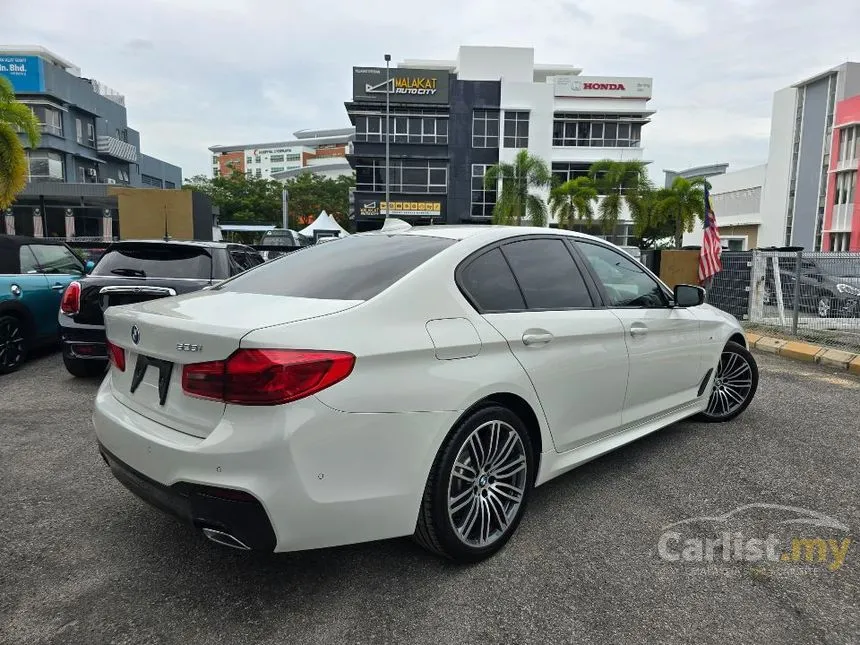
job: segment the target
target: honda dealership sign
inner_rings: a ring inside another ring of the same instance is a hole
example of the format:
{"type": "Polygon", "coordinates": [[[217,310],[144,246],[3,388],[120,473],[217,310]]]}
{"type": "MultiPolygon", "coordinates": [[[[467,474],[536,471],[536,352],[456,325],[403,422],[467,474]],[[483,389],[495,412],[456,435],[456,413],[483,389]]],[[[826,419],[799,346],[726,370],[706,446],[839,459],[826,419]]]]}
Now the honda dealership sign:
{"type": "Polygon", "coordinates": [[[597,77],[575,76],[556,76],[554,80],[554,95],[558,97],[607,98],[631,98],[650,99],[652,95],[652,79],[644,77],[597,77]]]}
{"type": "Polygon", "coordinates": [[[377,68],[353,67],[353,100],[358,101],[385,101],[386,87],[389,88],[391,102],[429,103],[448,103],[449,72],[442,70],[422,70],[399,68],[390,68],[390,83],[386,79],[386,68],[377,68]]]}

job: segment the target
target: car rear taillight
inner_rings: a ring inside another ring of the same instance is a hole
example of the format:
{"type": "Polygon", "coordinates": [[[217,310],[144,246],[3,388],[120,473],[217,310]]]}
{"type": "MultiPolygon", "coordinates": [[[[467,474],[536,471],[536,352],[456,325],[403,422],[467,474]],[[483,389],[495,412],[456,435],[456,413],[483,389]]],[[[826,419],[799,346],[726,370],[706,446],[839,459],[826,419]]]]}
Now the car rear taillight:
{"type": "Polygon", "coordinates": [[[78,281],[72,281],[66,289],[61,300],[60,309],[63,314],[70,315],[75,315],[79,313],[80,309],[81,285],[78,281]]]}
{"type": "Polygon", "coordinates": [[[123,348],[116,345],[109,341],[106,341],[107,351],[110,362],[120,371],[124,372],[126,367],[125,352],[123,348]]]}
{"type": "Polygon", "coordinates": [[[312,395],[346,378],[352,371],[356,356],[346,352],[309,350],[259,349],[239,349],[224,361],[215,361],[185,365],[183,369],[182,382],[183,391],[192,396],[242,405],[280,405],[312,395]]]}

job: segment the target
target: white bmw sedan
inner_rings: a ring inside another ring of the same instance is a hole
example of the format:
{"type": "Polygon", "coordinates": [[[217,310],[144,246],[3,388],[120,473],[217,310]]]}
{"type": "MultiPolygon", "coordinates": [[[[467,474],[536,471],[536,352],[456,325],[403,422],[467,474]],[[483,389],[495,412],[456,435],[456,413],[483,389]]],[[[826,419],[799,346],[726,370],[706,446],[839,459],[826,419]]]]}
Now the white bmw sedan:
{"type": "Polygon", "coordinates": [[[746,409],[755,393],[759,374],[736,319],[704,303],[704,290],[689,285],[669,289],[629,255],[598,238],[548,229],[456,226],[415,228],[404,232],[363,234],[304,249],[260,266],[206,291],[107,310],[106,324],[111,367],[98,393],[93,418],[100,451],[116,478],[144,500],[189,522],[214,542],[242,549],[289,551],[410,535],[430,550],[458,561],[477,561],[498,551],[516,530],[533,488],[591,459],[693,414],[706,421],[728,421],[746,409]]]}

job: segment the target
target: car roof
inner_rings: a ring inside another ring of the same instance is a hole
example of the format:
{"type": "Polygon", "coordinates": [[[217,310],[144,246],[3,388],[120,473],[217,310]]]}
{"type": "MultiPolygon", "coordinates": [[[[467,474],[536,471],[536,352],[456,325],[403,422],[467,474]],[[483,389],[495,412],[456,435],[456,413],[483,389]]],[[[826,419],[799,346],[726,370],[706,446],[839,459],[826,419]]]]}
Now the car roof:
{"type": "Polygon", "coordinates": [[[64,246],[66,241],[49,238],[33,237],[29,236],[7,235],[0,235],[0,248],[9,249],[16,249],[22,246],[36,244],[64,246]]]}
{"type": "Polygon", "coordinates": [[[111,246],[132,246],[136,244],[141,244],[154,245],[156,244],[165,245],[194,246],[208,248],[215,248],[222,249],[234,244],[228,242],[224,242],[191,240],[175,240],[151,239],[149,240],[120,240],[111,243],[111,246]]]}
{"type": "Polygon", "coordinates": [[[606,241],[594,236],[564,229],[541,227],[493,225],[437,225],[412,227],[408,230],[392,232],[391,235],[420,236],[430,236],[456,240],[463,240],[473,238],[478,240],[482,239],[488,242],[495,240],[526,235],[560,235],[602,241],[606,241]]]}

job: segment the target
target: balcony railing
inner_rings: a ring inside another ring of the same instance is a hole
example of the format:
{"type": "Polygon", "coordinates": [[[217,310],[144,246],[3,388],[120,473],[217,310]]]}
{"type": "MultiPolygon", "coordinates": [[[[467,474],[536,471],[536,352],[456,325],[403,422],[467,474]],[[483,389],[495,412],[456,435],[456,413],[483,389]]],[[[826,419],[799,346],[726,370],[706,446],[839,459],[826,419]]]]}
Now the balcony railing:
{"type": "Polygon", "coordinates": [[[99,135],[97,139],[97,149],[100,154],[114,157],[130,163],[137,163],[138,157],[138,152],[135,146],[129,143],[107,135],[99,135]]]}
{"type": "Polygon", "coordinates": [[[844,171],[857,170],[860,165],[860,159],[855,158],[837,162],[836,170],[837,172],[844,171]]]}
{"type": "Polygon", "coordinates": [[[852,203],[835,205],[833,210],[831,226],[829,230],[833,232],[851,231],[851,221],[854,209],[854,204],[852,203]]]}

